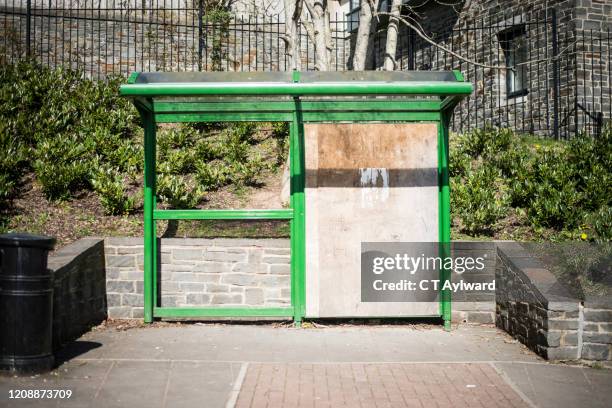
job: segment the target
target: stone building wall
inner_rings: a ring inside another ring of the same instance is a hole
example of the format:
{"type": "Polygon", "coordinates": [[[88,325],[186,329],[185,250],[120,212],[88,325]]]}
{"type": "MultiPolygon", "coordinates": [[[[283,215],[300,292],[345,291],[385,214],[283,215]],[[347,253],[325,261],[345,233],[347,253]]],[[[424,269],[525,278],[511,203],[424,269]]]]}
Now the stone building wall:
{"type": "MultiPolygon", "coordinates": [[[[559,124],[561,137],[571,136],[577,128],[596,133],[595,122],[599,114],[603,122],[610,120],[610,52],[612,21],[612,3],[608,0],[533,0],[487,0],[467,2],[454,6],[432,1],[421,3],[413,17],[430,37],[451,52],[433,46],[404,24],[400,24],[398,63],[400,69],[457,69],[463,72],[467,80],[474,84],[474,95],[464,100],[456,111],[453,126],[455,132],[490,125],[512,128],[522,132],[550,135],[553,127],[554,97],[554,69],[556,64],[559,82],[559,124]],[[525,28],[525,39],[530,63],[525,65],[528,95],[510,98],[506,95],[506,70],[493,68],[505,65],[504,51],[499,40],[499,33],[522,24],[525,28]],[[557,11],[558,57],[555,64],[550,59],[553,55],[552,9],[557,11]],[[477,66],[463,61],[453,53],[460,55],[485,66],[477,66]]],[[[383,19],[374,42],[374,57],[371,68],[380,69],[384,63],[387,22],[383,19]]]]}
{"type": "MultiPolygon", "coordinates": [[[[436,70],[441,69],[460,69],[474,85],[474,95],[464,100],[457,109],[453,122],[453,130],[460,131],[492,125],[512,128],[520,132],[552,135],[554,104],[554,67],[559,69],[559,123],[561,136],[569,137],[578,129],[598,133],[597,127],[610,120],[611,106],[610,43],[609,30],[612,26],[611,0],[507,0],[468,1],[463,5],[451,6],[431,1],[418,8],[416,18],[431,37],[452,52],[446,52],[431,45],[401,23],[398,50],[398,69],[436,70]],[[492,68],[506,64],[499,39],[500,31],[525,23],[530,63],[525,66],[529,94],[509,99],[506,93],[506,71],[492,68]],[[552,60],[552,8],[557,9],[559,57],[555,64],[552,60]],[[478,66],[462,61],[453,52],[486,66],[478,66]]],[[[47,5],[35,8],[31,23],[31,54],[44,64],[68,66],[82,70],[91,77],[102,78],[112,74],[126,75],[135,71],[194,71],[198,70],[253,71],[285,71],[288,66],[282,37],[285,29],[282,15],[262,17],[236,16],[226,28],[226,34],[205,15],[200,25],[198,9],[188,2],[142,8],[134,0],[129,7],[115,3],[116,10],[92,8],[83,9],[83,2],[66,10],[49,9],[47,5]]],[[[24,1],[17,1],[13,10],[13,3],[0,4],[0,62],[19,59],[25,55],[26,22],[24,1]]],[[[332,70],[348,69],[356,34],[349,34],[345,15],[332,16],[332,70]]],[[[386,17],[382,18],[372,45],[374,58],[370,69],[379,69],[383,66],[386,37],[386,17]]],[[[304,70],[315,69],[314,47],[303,29],[301,33],[302,65],[304,70]]]]}
{"type": "MultiPolygon", "coordinates": [[[[161,307],[199,306],[290,306],[290,253],[289,240],[283,239],[195,239],[163,238],[159,243],[160,280],[157,282],[161,307]]],[[[143,238],[106,238],[105,253],[107,273],[107,289],[108,315],[112,318],[143,318],[143,238]]]]}

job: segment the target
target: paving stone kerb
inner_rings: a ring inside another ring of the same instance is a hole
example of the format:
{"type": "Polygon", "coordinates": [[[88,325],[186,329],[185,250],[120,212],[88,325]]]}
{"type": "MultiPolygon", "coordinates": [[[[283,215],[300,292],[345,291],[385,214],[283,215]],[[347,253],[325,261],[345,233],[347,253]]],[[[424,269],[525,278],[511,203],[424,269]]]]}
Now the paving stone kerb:
{"type": "Polygon", "coordinates": [[[497,249],[496,284],[496,325],[509,333],[538,354],[551,360],[579,360],[612,361],[612,299],[588,299],[583,302],[573,297],[539,261],[516,242],[499,243],[497,249]]]}
{"type": "MultiPolygon", "coordinates": [[[[159,252],[158,256],[159,274],[158,286],[161,291],[161,307],[202,306],[290,306],[290,242],[286,239],[198,239],[162,238],[159,242],[159,252]]],[[[143,238],[107,238],[105,242],[108,312],[110,318],[141,318],[143,314],[143,238]]]]}

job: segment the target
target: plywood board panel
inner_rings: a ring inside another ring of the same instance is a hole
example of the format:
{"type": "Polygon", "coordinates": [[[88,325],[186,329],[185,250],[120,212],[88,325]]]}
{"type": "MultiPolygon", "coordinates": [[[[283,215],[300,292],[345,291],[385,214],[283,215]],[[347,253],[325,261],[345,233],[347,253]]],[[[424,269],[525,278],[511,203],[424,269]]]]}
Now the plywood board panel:
{"type": "Polygon", "coordinates": [[[409,316],[438,314],[438,303],[364,303],[360,301],[360,256],[361,242],[436,242],[438,237],[437,134],[437,123],[406,123],[402,124],[310,124],[305,126],[306,184],[306,314],[311,317],[376,316],[409,316]]]}

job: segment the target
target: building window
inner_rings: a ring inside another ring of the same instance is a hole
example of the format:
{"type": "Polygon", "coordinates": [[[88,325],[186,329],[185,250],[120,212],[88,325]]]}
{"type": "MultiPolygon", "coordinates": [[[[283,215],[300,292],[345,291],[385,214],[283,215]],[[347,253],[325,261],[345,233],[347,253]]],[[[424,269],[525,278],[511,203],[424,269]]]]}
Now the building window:
{"type": "Polygon", "coordinates": [[[527,41],[525,27],[524,25],[519,25],[503,31],[499,35],[499,41],[505,57],[505,66],[509,68],[506,71],[506,93],[508,98],[514,98],[528,94],[527,84],[528,86],[527,75],[527,64],[523,64],[528,61],[527,41]]]}
{"type": "MultiPolygon", "coordinates": [[[[359,23],[359,15],[361,7],[360,4],[360,0],[349,0],[349,13],[346,14],[347,18],[347,31],[350,32],[357,30],[359,23]]],[[[379,0],[378,11],[390,12],[391,2],[388,0],[379,0]]]]}
{"type": "Polygon", "coordinates": [[[358,26],[359,22],[360,0],[349,0],[349,12],[347,15],[347,25],[348,23],[347,30],[348,32],[352,32],[356,30],[358,26]]]}

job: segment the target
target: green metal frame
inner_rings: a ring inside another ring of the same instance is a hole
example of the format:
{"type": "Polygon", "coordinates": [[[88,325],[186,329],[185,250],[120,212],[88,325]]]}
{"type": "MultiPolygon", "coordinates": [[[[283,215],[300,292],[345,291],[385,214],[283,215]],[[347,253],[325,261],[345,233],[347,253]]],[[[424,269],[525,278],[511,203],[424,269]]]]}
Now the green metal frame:
{"type": "MultiPolygon", "coordinates": [[[[131,74],[127,84],[121,86],[121,94],[132,98],[141,115],[144,125],[145,164],[144,169],[144,321],[151,322],[156,318],[238,317],[256,316],[293,318],[296,325],[300,324],[305,314],[305,174],[304,123],[341,122],[415,122],[436,123],[438,127],[439,237],[441,255],[450,254],[450,201],[448,179],[448,122],[457,103],[472,91],[471,84],[465,82],[461,73],[454,71],[456,82],[447,81],[417,82],[368,82],[362,81],[346,82],[300,83],[300,72],[293,72],[293,82],[274,83],[268,82],[260,83],[202,82],[138,83],[138,73],[131,74]],[[285,121],[290,123],[290,208],[258,210],[165,210],[156,208],[156,128],[159,123],[194,122],[225,122],[256,121],[285,121]],[[225,220],[282,219],[290,221],[291,256],[291,307],[159,307],[157,300],[157,220],[205,220],[225,220]],[[400,95],[409,98],[363,99],[345,96],[400,95]],[[193,97],[224,97],[224,100],[199,99],[193,97]],[[265,95],[266,99],[253,99],[265,95]]],[[[442,290],[438,317],[443,317],[445,328],[450,328],[451,314],[451,298],[449,292],[442,290]]],[[[441,280],[450,279],[450,272],[443,269],[440,273],[441,280]]]]}

